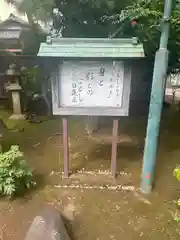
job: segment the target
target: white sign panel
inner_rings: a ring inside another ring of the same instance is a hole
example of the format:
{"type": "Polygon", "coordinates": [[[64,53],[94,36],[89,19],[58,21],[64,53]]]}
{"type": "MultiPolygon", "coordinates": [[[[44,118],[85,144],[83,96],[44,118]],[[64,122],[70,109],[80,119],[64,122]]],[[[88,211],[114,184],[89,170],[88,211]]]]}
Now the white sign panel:
{"type": "Polygon", "coordinates": [[[60,66],[59,73],[60,83],[60,103],[61,107],[90,107],[88,108],[97,107],[107,107],[120,108],[122,105],[123,92],[124,78],[124,63],[119,61],[97,61],[93,62],[83,61],[64,61],[60,66]]]}
{"type": "Polygon", "coordinates": [[[18,39],[20,36],[20,30],[14,31],[16,30],[10,31],[12,30],[6,31],[2,31],[1,29],[0,34],[0,39],[18,39]]]}

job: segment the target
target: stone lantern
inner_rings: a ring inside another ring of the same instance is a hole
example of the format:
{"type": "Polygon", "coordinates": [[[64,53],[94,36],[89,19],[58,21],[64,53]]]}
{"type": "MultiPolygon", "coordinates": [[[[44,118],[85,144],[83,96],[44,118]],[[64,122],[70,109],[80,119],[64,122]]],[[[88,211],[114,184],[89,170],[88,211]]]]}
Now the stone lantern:
{"type": "Polygon", "coordinates": [[[19,81],[20,73],[16,71],[16,65],[14,64],[10,64],[6,72],[6,75],[8,79],[8,82],[6,86],[6,90],[10,92],[11,92],[12,99],[13,111],[13,115],[9,118],[14,119],[23,119],[25,118],[23,114],[22,113],[20,99],[20,92],[22,88],[20,85],[19,81]]]}

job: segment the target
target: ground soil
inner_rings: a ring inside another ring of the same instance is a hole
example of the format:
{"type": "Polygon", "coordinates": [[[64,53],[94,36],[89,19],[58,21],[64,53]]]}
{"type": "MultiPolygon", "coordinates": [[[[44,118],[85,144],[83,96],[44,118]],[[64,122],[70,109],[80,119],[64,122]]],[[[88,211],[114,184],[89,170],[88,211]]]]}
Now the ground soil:
{"type": "Polygon", "coordinates": [[[174,113],[163,116],[157,162],[154,191],[148,196],[139,194],[140,179],[146,124],[146,118],[127,118],[120,119],[120,139],[118,149],[118,169],[119,175],[115,181],[108,171],[110,166],[111,146],[106,133],[110,134],[108,129],[103,129],[101,133],[91,137],[86,136],[80,119],[70,120],[70,168],[73,173],[68,180],[62,178],[63,162],[63,157],[61,133],[61,119],[48,120],[38,124],[17,123],[13,124],[8,122],[9,126],[16,130],[20,125],[24,130],[9,132],[2,141],[3,148],[6,149],[11,144],[19,144],[25,155],[30,166],[34,168],[37,184],[37,189],[25,195],[25,197],[16,199],[12,201],[5,199],[1,199],[0,204],[1,213],[0,218],[0,239],[4,240],[23,240],[29,226],[34,217],[48,204],[51,204],[58,208],[66,218],[68,223],[68,232],[73,240],[108,240],[112,239],[116,240],[123,239],[129,240],[144,239],[163,240],[180,238],[180,226],[173,219],[176,209],[173,201],[177,199],[179,195],[179,185],[172,175],[173,170],[176,165],[180,163],[180,128],[179,124],[180,116],[174,113]],[[107,139],[103,143],[102,139],[107,139]]]}

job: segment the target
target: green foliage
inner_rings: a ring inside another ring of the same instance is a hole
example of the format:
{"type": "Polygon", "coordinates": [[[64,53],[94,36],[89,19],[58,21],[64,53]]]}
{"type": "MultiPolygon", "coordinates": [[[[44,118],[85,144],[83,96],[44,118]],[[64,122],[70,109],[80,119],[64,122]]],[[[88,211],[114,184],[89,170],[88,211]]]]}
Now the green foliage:
{"type": "MultiPolygon", "coordinates": [[[[164,7],[164,0],[158,0],[160,1],[152,0],[136,0],[138,1],[133,1],[121,11],[117,14],[114,14],[108,17],[107,18],[120,28],[121,36],[131,36],[136,35],[144,45],[146,54],[148,57],[153,58],[156,51],[159,46],[160,35],[161,29],[161,20],[163,15],[164,7]],[[133,28],[130,26],[130,22],[135,19],[137,21],[137,25],[133,28]]],[[[169,43],[168,48],[170,52],[169,71],[173,71],[175,69],[180,68],[180,61],[179,63],[180,56],[180,52],[176,50],[180,48],[180,23],[179,19],[180,13],[180,1],[173,1],[174,5],[173,6],[173,10],[171,20],[171,27],[169,43]]]]}
{"type": "Polygon", "coordinates": [[[34,26],[36,22],[40,21],[47,22],[52,18],[52,9],[57,7],[63,15],[63,22],[61,18],[60,20],[59,28],[63,26],[63,36],[68,37],[108,37],[110,32],[114,32],[116,27],[109,21],[103,21],[104,14],[110,15],[122,10],[130,0],[123,1],[115,0],[20,0],[5,0],[5,1],[15,5],[18,10],[26,14],[28,18],[30,24],[34,26]]]}
{"type": "MultiPolygon", "coordinates": [[[[59,10],[63,15],[63,22],[61,18],[59,27],[63,25],[63,36],[68,37],[108,37],[109,35],[113,37],[128,37],[137,36],[144,45],[146,55],[147,55],[152,63],[154,60],[154,55],[159,45],[161,26],[161,20],[163,15],[164,5],[164,0],[138,0],[134,1],[130,0],[123,1],[115,0],[30,0],[5,0],[5,1],[15,5],[18,10],[27,14],[29,21],[32,25],[39,20],[46,22],[52,17],[52,10],[54,7],[59,9],[59,10]],[[133,29],[130,23],[130,21],[136,19],[137,24],[133,29]],[[118,32],[118,34],[112,34],[118,32]]],[[[180,1],[173,1],[174,5],[171,20],[171,30],[168,48],[170,52],[169,71],[174,71],[174,69],[180,69],[180,51],[177,50],[180,48],[180,23],[179,19],[180,13],[180,1]]]]}
{"type": "Polygon", "coordinates": [[[9,151],[4,153],[0,153],[0,194],[3,196],[14,196],[18,194],[23,193],[25,190],[35,186],[35,181],[34,183],[32,173],[29,169],[24,159],[23,153],[21,152],[20,151],[18,146],[11,146],[10,150],[9,151]]]}
{"type": "Polygon", "coordinates": [[[180,166],[177,166],[174,171],[173,174],[180,183],[180,166]]]}
{"type": "MultiPolygon", "coordinates": [[[[177,166],[174,170],[173,174],[178,181],[180,182],[180,166],[177,166]]],[[[177,207],[180,208],[180,198],[177,202],[177,207]]],[[[175,221],[180,222],[180,217],[175,217],[175,221]]]]}
{"type": "Polygon", "coordinates": [[[45,34],[40,32],[40,28],[34,28],[34,27],[27,31],[22,31],[21,38],[22,38],[24,43],[23,48],[23,55],[31,56],[36,55],[39,51],[40,43],[46,41],[46,36],[45,34]]]}
{"type": "Polygon", "coordinates": [[[41,91],[41,83],[40,78],[41,80],[40,72],[40,68],[37,66],[34,67],[25,69],[22,72],[20,79],[22,87],[25,92],[33,92],[40,93],[41,91]]]}

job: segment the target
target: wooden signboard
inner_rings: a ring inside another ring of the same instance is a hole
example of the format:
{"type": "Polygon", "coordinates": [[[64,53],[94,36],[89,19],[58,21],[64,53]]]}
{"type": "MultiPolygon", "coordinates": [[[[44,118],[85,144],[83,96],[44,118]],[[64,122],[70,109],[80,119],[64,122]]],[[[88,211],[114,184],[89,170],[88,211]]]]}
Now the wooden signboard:
{"type": "Polygon", "coordinates": [[[123,116],[127,116],[129,111],[129,103],[130,87],[131,77],[130,70],[127,66],[123,61],[104,60],[90,61],[69,60],[61,62],[56,72],[52,78],[52,86],[53,108],[53,114],[58,115],[86,115],[123,116]]]}
{"type": "Polygon", "coordinates": [[[50,58],[48,60],[48,66],[51,68],[52,97],[53,114],[58,115],[63,115],[62,120],[63,131],[62,133],[64,149],[64,177],[68,177],[69,173],[68,130],[68,115],[103,116],[114,116],[113,120],[112,143],[111,166],[111,170],[114,177],[116,176],[116,162],[117,150],[118,128],[118,116],[128,116],[129,112],[129,104],[131,84],[131,71],[135,67],[131,65],[135,63],[131,60],[144,57],[144,52],[143,45],[139,43],[137,38],[128,39],[92,38],[72,38],[52,37],[48,36],[47,42],[41,44],[38,56],[50,58]],[[56,58],[55,62],[52,61],[56,58]]]}

